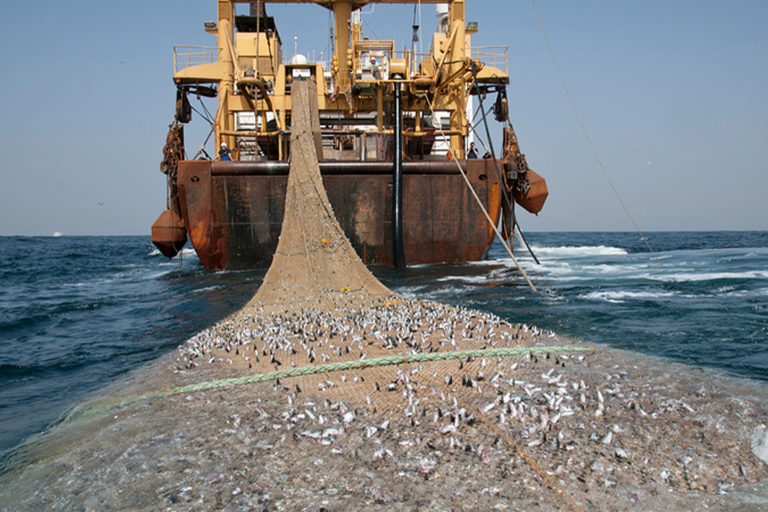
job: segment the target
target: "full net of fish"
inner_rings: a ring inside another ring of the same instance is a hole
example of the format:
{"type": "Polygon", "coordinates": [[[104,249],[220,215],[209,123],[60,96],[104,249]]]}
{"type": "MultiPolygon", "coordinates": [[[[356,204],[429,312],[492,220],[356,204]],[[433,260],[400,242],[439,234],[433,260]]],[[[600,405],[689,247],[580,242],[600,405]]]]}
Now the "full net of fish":
{"type": "MultiPolygon", "coordinates": [[[[177,351],[171,391],[151,393],[106,406],[103,401],[76,410],[83,417],[90,407],[119,423],[126,413],[162,418],[160,430],[194,438],[198,452],[208,450],[207,459],[196,462],[185,444],[153,444],[152,456],[165,461],[170,476],[179,456],[186,460],[189,486],[168,484],[157,495],[178,507],[236,503],[240,506],[270,505],[291,509],[331,508],[357,504],[388,509],[420,505],[488,509],[498,504],[585,509],[623,508],[661,496],[723,493],[768,474],[751,437],[760,422],[751,419],[765,414],[764,400],[712,400],[722,391],[702,378],[677,379],[651,366],[614,364],[616,353],[562,345],[558,337],[481,312],[396,296],[374,277],[357,256],[335,218],[322,183],[316,154],[320,145],[316,90],[310,81],[298,81],[292,87],[291,161],[282,231],[274,260],[255,296],[242,310],[190,339],[177,351]],[[211,460],[233,472],[221,478],[208,476],[211,460]]],[[[114,483],[137,488],[135,460],[130,471],[111,473],[114,483]]],[[[99,432],[97,446],[113,446],[109,439],[118,435],[113,427],[99,432]]],[[[151,436],[133,424],[118,429],[139,438],[151,436]]],[[[73,486],[71,482],[47,482],[52,491],[73,486]]],[[[122,452],[107,464],[130,465],[122,452]]],[[[87,448],[78,448],[81,458],[88,459],[87,448]]],[[[152,478],[165,483],[158,470],[152,478]]]]}
{"type": "MultiPolygon", "coordinates": [[[[279,416],[295,437],[296,447],[310,445],[349,455],[351,451],[371,462],[382,461],[426,479],[436,474],[485,475],[489,494],[509,492],[501,482],[514,483],[515,493],[548,489],[565,501],[566,491],[594,485],[606,489],[618,484],[642,485],[651,481],[669,489],[720,490],[741,473],[745,460],[753,476],[762,467],[746,446],[722,439],[732,456],[742,455],[738,464],[718,468],[710,454],[720,452],[701,427],[692,426],[682,417],[696,413],[685,397],[659,397],[645,389],[622,389],[627,374],[621,370],[608,371],[599,385],[586,378],[589,356],[576,352],[517,355],[469,355],[456,359],[408,363],[420,355],[541,345],[542,333],[480,312],[395,296],[369,272],[352,248],[334,216],[323,186],[317,160],[319,125],[313,83],[294,83],[290,170],[283,227],[275,258],[258,292],[243,310],[224,323],[190,340],[179,359],[186,369],[215,362],[262,375],[297,368],[325,366],[328,372],[282,379],[277,385],[289,395],[279,416]],[[337,363],[381,360],[393,355],[406,356],[404,361],[348,370],[332,368],[337,363]],[[319,399],[328,406],[327,416],[313,411],[319,399]]],[[[386,489],[378,499],[388,500],[386,489]]]]}

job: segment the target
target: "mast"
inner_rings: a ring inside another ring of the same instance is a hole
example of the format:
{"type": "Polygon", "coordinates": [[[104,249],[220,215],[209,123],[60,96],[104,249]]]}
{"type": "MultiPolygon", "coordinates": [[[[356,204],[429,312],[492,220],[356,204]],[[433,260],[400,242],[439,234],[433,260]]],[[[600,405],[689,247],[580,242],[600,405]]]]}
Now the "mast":
{"type": "Polygon", "coordinates": [[[349,73],[351,53],[349,42],[350,42],[350,32],[349,25],[352,9],[351,0],[334,0],[332,7],[334,17],[335,33],[335,54],[334,56],[336,64],[336,89],[345,93],[350,83],[349,73]]]}
{"type": "MultiPolygon", "coordinates": [[[[449,5],[450,37],[455,43],[449,46],[450,50],[446,55],[447,71],[446,76],[453,76],[461,71],[466,56],[465,47],[466,36],[465,31],[465,0],[453,0],[449,5]]],[[[453,90],[451,101],[453,107],[450,117],[450,132],[467,134],[466,102],[463,90],[453,90]]],[[[451,150],[457,158],[464,159],[465,151],[464,135],[454,134],[450,139],[451,150]]]]}
{"type": "Polygon", "coordinates": [[[227,132],[231,131],[234,125],[233,114],[225,110],[224,106],[227,104],[227,99],[233,89],[235,64],[233,58],[234,53],[233,46],[233,32],[234,6],[230,0],[218,0],[218,28],[217,32],[218,42],[218,60],[222,65],[222,75],[219,85],[219,108],[216,115],[216,151],[220,143],[225,142],[232,148],[235,138],[230,135],[223,135],[222,131],[227,132]]]}

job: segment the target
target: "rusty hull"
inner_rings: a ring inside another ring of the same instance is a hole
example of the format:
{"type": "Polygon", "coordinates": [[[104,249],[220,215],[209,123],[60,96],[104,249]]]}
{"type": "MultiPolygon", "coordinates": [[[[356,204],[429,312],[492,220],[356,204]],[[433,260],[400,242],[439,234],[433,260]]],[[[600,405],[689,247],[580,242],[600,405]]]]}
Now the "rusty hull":
{"type": "MultiPolygon", "coordinates": [[[[283,162],[215,162],[199,160],[178,162],[178,183],[181,214],[191,241],[203,265],[209,269],[238,269],[268,267],[277,244],[283,216],[288,164],[283,162]]],[[[482,259],[493,240],[493,232],[453,162],[405,162],[403,176],[403,224],[405,260],[407,265],[447,262],[458,263],[482,259]]],[[[392,162],[320,162],[324,184],[335,215],[358,254],[369,265],[392,265],[392,162]]],[[[464,163],[469,179],[495,222],[500,216],[501,194],[492,160],[469,160],[464,163]]]]}

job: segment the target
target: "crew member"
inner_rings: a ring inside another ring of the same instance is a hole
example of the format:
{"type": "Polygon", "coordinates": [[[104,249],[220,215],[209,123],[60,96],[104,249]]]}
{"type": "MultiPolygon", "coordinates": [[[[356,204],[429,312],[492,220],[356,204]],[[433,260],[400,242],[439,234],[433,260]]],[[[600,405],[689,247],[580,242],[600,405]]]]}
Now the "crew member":
{"type": "Polygon", "coordinates": [[[231,150],[228,148],[226,143],[222,142],[220,146],[220,149],[218,153],[219,159],[222,161],[230,161],[232,160],[231,155],[231,150]]]}
{"type": "Polygon", "coordinates": [[[479,155],[478,156],[478,151],[475,147],[473,141],[470,145],[466,158],[469,159],[477,159],[479,155]]]}

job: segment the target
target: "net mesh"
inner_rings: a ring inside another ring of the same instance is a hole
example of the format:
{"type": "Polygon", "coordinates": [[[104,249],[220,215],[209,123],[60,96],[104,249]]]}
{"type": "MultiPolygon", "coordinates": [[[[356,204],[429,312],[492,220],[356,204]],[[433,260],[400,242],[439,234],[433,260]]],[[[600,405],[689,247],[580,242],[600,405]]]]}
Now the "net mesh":
{"type": "Polygon", "coordinates": [[[257,293],[239,312],[190,338],[170,360],[174,373],[169,376],[167,359],[153,376],[77,408],[74,421],[62,423],[55,434],[26,447],[25,458],[39,462],[0,486],[0,502],[24,501],[25,507],[8,506],[8,510],[79,509],[91,499],[95,508],[155,509],[162,504],[178,510],[270,509],[299,510],[492,510],[628,510],[642,497],[648,510],[670,509],[668,501],[654,506],[652,501],[713,490],[749,474],[764,479],[768,468],[751,454],[744,419],[765,417],[764,402],[720,400],[722,379],[680,378],[686,372],[644,359],[603,351],[570,354],[555,335],[476,311],[397,296],[380,283],[357,257],[335,218],[323,187],[316,156],[319,140],[316,90],[312,82],[294,82],[292,89],[293,112],[290,167],[283,228],[274,261],[257,293]],[[366,368],[342,369],[225,387],[204,387],[206,383],[296,369],[389,358],[398,355],[398,361],[366,368]],[[508,357],[497,355],[415,361],[417,355],[447,355],[458,351],[506,349],[519,346],[561,349],[508,357]],[[701,422],[704,413],[717,420],[701,422]]]}
{"type": "MultiPolygon", "coordinates": [[[[522,501],[540,499],[541,490],[549,490],[547,501],[574,510],[584,507],[578,492],[593,485],[644,485],[651,479],[640,457],[663,462],[670,448],[666,443],[648,444],[647,439],[658,439],[660,425],[644,422],[643,407],[649,407],[641,390],[612,394],[600,392],[583,356],[553,352],[539,355],[475,357],[414,363],[404,362],[346,371],[332,371],[277,380],[272,388],[288,400],[270,413],[275,431],[293,430],[295,442],[280,449],[288,468],[306,466],[306,458],[338,453],[354,467],[378,464],[384,494],[399,487],[388,471],[410,474],[409,480],[440,478],[466,489],[485,484],[492,499],[498,491],[522,501]],[[595,471],[601,464],[610,470],[595,471]]],[[[543,340],[540,331],[476,311],[397,296],[374,277],[353,250],[335,217],[323,186],[317,158],[320,145],[316,90],[313,82],[294,82],[292,96],[291,161],[282,231],[275,258],[254,298],[236,315],[191,340],[179,361],[190,367],[217,365],[229,368],[233,375],[252,374],[400,355],[495,349],[559,343],[556,338],[543,340]]],[[[678,488],[691,488],[683,479],[678,488]]],[[[266,386],[262,383],[254,392],[261,393],[266,386]]]]}
{"type": "MultiPolygon", "coordinates": [[[[316,86],[311,80],[292,84],[291,157],[282,230],[274,258],[257,293],[239,313],[210,333],[215,347],[211,356],[238,371],[262,373],[293,367],[334,363],[399,354],[454,351],[519,345],[523,337],[519,328],[477,312],[397,296],[373,276],[354,251],[334,215],[323,185],[317,157],[320,147],[316,86]]],[[[401,443],[412,446],[412,456],[422,460],[421,475],[433,472],[430,453],[440,451],[442,464],[450,461],[451,472],[460,472],[476,463],[492,473],[503,470],[521,441],[531,440],[498,427],[499,415],[486,419],[486,412],[500,404],[501,379],[521,358],[467,358],[462,360],[390,365],[345,372],[321,373],[277,381],[297,399],[316,395],[337,406],[336,422],[346,427],[359,418],[364,439],[374,438],[379,447],[367,455],[371,461],[393,457],[401,443]]],[[[523,460],[538,467],[532,475],[547,475],[533,459],[523,454],[523,460]]],[[[332,433],[320,431],[320,440],[338,442],[332,433]]],[[[303,435],[311,440],[314,435],[310,429],[303,435]]]]}
{"type": "Polygon", "coordinates": [[[256,308],[266,312],[313,308],[328,310],[345,303],[366,303],[393,293],[373,276],[354,251],[334,215],[322,182],[317,155],[320,147],[316,84],[312,81],[296,81],[292,85],[291,156],[285,203],[285,210],[281,234],[273,261],[260,288],[245,309],[250,310],[256,308]]]}
{"type": "MultiPolygon", "coordinates": [[[[475,311],[398,297],[373,276],[354,251],[334,215],[323,185],[317,157],[320,147],[316,86],[309,80],[292,84],[291,157],[282,230],[274,258],[257,293],[239,313],[200,338],[200,354],[231,367],[234,374],[275,372],[282,369],[398,355],[517,346],[526,338],[520,328],[475,311]]],[[[514,382],[508,375],[522,358],[470,357],[461,360],[389,365],[344,372],[328,372],[280,380],[274,387],[288,392],[290,404],[305,402],[304,413],[291,407],[278,415],[283,418],[299,413],[307,423],[297,436],[302,454],[333,449],[343,453],[364,453],[364,461],[399,460],[421,477],[431,477],[436,470],[456,477],[470,468],[485,480],[497,480],[510,471],[508,466],[518,460],[536,483],[559,488],[546,471],[562,462],[563,454],[541,467],[532,451],[519,451],[520,446],[542,436],[536,427],[522,434],[506,417],[511,413],[514,382]],[[316,398],[322,398],[330,425],[311,418],[316,398]],[[354,426],[357,435],[340,436],[354,426]]],[[[284,454],[292,460],[296,454],[284,454]]]]}

